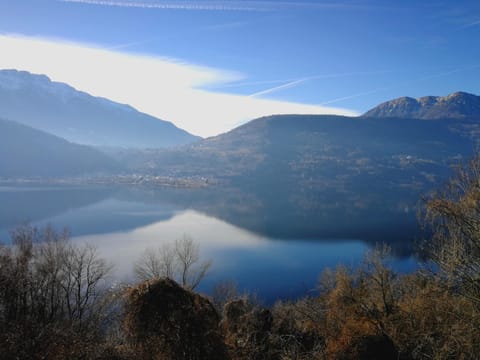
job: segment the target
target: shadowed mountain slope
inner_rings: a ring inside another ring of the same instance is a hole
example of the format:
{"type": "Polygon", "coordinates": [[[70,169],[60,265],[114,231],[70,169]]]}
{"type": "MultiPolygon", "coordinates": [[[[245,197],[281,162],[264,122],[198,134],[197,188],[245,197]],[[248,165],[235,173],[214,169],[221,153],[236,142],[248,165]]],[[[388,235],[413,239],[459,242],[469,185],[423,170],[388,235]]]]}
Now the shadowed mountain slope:
{"type": "Polygon", "coordinates": [[[38,176],[49,177],[79,175],[95,173],[108,173],[120,169],[120,165],[112,159],[102,153],[87,146],[74,144],[55,136],[15,122],[0,119],[0,177],[27,177],[38,176]]]}
{"type": "MultiPolygon", "coordinates": [[[[102,98],[92,96],[84,92],[77,91],[72,87],[64,83],[52,82],[48,77],[15,70],[0,70],[0,117],[11,120],[42,130],[76,143],[100,146],[151,148],[169,147],[190,143],[199,139],[169,122],[161,120],[146,114],[139,112],[130,106],[121,104],[102,98]]],[[[118,86],[128,86],[128,84],[121,84],[118,86]]]]}
{"type": "MultiPolygon", "coordinates": [[[[227,133],[176,149],[144,153],[143,167],[157,173],[186,176],[198,175],[232,180],[239,178],[244,183],[249,181],[268,184],[293,180],[303,186],[324,188],[328,187],[341,188],[346,181],[360,186],[368,179],[368,186],[374,181],[382,184],[408,182],[406,183],[431,182],[442,168],[444,173],[450,164],[462,157],[471,154],[474,141],[480,129],[479,122],[472,120],[431,122],[424,120],[387,118],[383,119],[367,118],[354,118],[326,115],[282,115],[256,119],[227,133]]],[[[139,154],[135,160],[130,160],[130,164],[143,164],[139,154]]]]}

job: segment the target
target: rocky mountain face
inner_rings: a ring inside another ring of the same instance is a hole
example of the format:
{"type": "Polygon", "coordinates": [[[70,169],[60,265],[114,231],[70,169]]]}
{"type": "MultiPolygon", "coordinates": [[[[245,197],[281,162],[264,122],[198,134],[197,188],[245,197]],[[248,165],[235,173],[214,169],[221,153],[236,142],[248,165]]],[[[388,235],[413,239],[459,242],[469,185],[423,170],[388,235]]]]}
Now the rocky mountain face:
{"type": "Polygon", "coordinates": [[[416,99],[408,97],[403,97],[383,103],[365,113],[363,117],[386,118],[405,118],[428,119],[457,119],[480,118],[480,96],[475,95],[463,92],[458,92],[445,96],[427,96],[416,99]]]}
{"type": "Polygon", "coordinates": [[[194,136],[170,123],[140,112],[129,106],[121,104],[102,98],[92,96],[84,92],[78,91],[66,84],[51,81],[46,75],[35,75],[24,71],[8,70],[0,70],[0,117],[6,119],[18,122],[63,138],[69,141],[81,144],[100,146],[137,148],[157,148],[168,147],[186,144],[196,141],[198,137],[194,136]]]}

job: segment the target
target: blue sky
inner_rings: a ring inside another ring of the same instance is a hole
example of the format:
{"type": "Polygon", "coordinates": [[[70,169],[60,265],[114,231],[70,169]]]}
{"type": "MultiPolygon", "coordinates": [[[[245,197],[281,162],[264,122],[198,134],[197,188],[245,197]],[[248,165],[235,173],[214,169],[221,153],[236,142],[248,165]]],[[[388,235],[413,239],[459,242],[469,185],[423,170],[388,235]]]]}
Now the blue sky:
{"type": "Polygon", "coordinates": [[[45,73],[55,80],[67,82],[84,91],[130,104],[141,110],[166,119],[194,133],[206,136],[225,131],[253,117],[273,113],[296,112],[356,114],[363,112],[381,102],[400,96],[444,95],[459,90],[480,94],[480,1],[296,1],[78,0],[0,0],[0,68],[14,68],[45,73]]]}

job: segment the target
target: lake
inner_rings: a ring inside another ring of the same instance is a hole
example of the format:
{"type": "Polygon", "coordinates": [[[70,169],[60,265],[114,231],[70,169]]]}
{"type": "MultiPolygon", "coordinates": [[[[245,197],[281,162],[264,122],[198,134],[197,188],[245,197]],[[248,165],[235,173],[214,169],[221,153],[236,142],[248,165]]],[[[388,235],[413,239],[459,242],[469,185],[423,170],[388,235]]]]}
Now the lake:
{"type": "Polygon", "coordinates": [[[132,282],[134,263],[146,249],[156,248],[165,242],[171,242],[185,234],[199,244],[202,258],[213,262],[210,272],[198,290],[209,294],[217,283],[228,281],[236,283],[240,291],[254,293],[268,305],[278,299],[292,299],[314,292],[319,275],[326,267],[335,268],[339,263],[353,268],[360,264],[366,251],[382,240],[391,245],[395,255],[391,262],[392,267],[401,272],[413,271],[418,265],[412,251],[413,240],[418,236],[414,210],[395,201],[385,203],[385,207],[367,208],[327,201],[324,194],[303,194],[300,201],[298,193],[287,190],[270,194],[265,190],[225,188],[187,189],[164,189],[87,186],[45,186],[47,185],[0,185],[0,238],[8,242],[9,230],[20,223],[29,222],[36,225],[52,224],[58,228],[68,227],[74,242],[95,244],[102,256],[114,265],[113,280],[132,282]]]}

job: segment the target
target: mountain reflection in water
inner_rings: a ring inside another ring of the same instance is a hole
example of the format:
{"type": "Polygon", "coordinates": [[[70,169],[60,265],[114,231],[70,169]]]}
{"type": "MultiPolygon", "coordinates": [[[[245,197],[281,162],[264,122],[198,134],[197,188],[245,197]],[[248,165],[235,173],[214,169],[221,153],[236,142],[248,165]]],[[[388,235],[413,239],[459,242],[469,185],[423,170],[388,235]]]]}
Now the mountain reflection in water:
{"type": "Polygon", "coordinates": [[[9,230],[25,220],[38,226],[50,223],[58,227],[68,226],[75,242],[87,242],[97,245],[102,256],[115,265],[114,280],[131,281],[134,262],[146,248],[153,248],[164,242],[170,242],[186,233],[200,245],[202,257],[213,260],[211,271],[199,290],[209,292],[219,281],[235,281],[240,289],[255,293],[267,303],[279,298],[292,298],[307,294],[314,289],[319,274],[326,267],[334,267],[339,264],[354,267],[360,263],[366,250],[378,242],[385,242],[391,245],[396,256],[391,265],[400,271],[410,271],[416,267],[416,261],[411,255],[413,240],[418,236],[414,210],[393,200],[380,206],[361,206],[329,199],[330,194],[308,193],[301,194],[290,191],[276,192],[216,188],[202,189],[148,189],[134,188],[1,186],[0,191],[0,237],[6,240],[9,230]]]}

